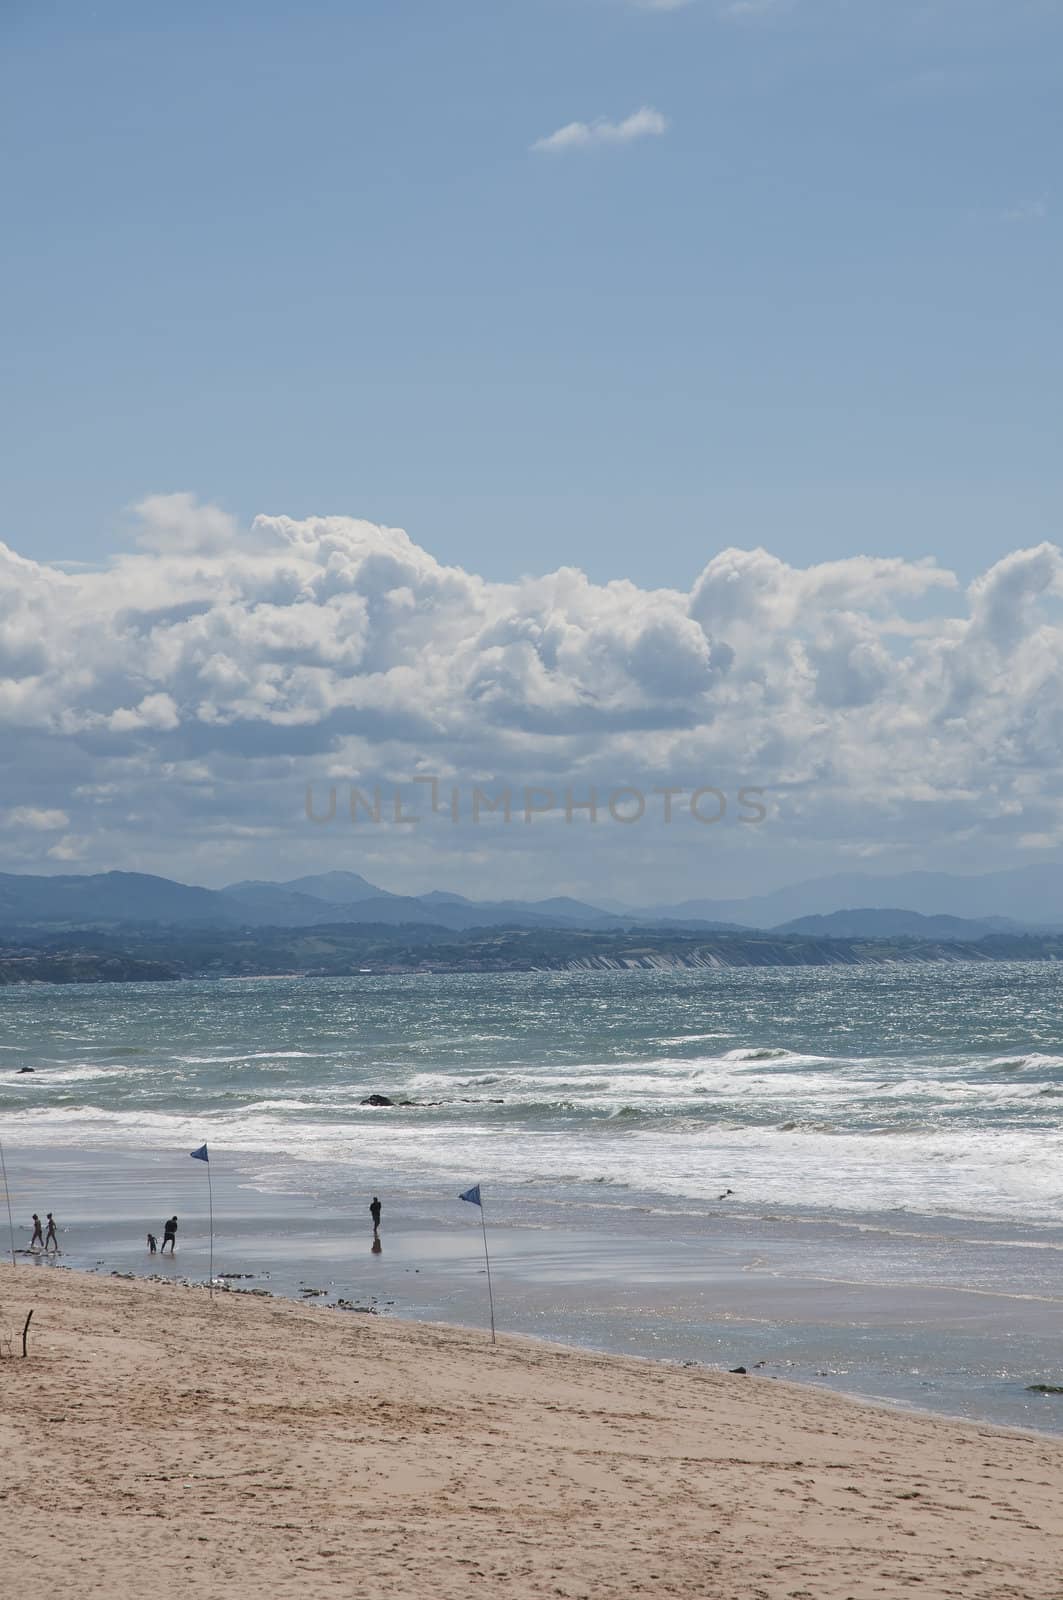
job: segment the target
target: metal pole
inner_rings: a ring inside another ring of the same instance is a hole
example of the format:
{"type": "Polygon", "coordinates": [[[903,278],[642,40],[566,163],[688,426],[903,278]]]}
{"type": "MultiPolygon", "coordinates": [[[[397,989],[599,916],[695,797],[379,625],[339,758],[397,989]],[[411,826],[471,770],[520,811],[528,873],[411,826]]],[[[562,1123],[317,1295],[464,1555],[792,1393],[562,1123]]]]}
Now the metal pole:
{"type": "Polygon", "coordinates": [[[7,1177],[2,1141],[0,1141],[0,1175],[2,1179],[4,1188],[9,1226],[10,1253],[13,1267],[17,1266],[13,1222],[10,1193],[7,1177]]]}
{"type": "Polygon", "coordinates": [[[214,1289],[214,1239],[212,1185],[209,1157],[206,1164],[208,1179],[208,1195],[210,1240],[209,1245],[209,1295],[213,1299],[214,1289]]]}
{"type": "Polygon", "coordinates": [[[480,1208],[489,1296],[491,1331],[493,1344],[497,1344],[491,1273],[485,1218],[481,1192],[481,1199],[480,1208]]]}

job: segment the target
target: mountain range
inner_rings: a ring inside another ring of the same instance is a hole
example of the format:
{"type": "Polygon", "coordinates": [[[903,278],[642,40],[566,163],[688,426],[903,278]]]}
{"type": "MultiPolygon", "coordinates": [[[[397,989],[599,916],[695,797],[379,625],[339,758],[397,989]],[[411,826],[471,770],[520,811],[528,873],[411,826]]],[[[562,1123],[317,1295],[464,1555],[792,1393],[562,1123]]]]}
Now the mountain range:
{"type": "Polygon", "coordinates": [[[563,896],[535,900],[476,901],[447,890],[412,896],[391,893],[354,872],[337,870],[275,882],[250,879],[217,890],[187,885],[163,877],[127,872],[46,875],[0,874],[0,929],[105,927],[135,924],[202,928],[309,927],[352,923],[381,926],[424,925],[459,931],[488,927],[617,931],[636,927],[720,932],[756,929],[816,938],[903,938],[974,941],[992,934],[1051,930],[1063,926],[1063,866],[1044,865],[968,877],[928,872],[886,876],[836,874],[763,895],[741,899],[696,899],[642,908],[611,900],[606,907],[563,896]]]}

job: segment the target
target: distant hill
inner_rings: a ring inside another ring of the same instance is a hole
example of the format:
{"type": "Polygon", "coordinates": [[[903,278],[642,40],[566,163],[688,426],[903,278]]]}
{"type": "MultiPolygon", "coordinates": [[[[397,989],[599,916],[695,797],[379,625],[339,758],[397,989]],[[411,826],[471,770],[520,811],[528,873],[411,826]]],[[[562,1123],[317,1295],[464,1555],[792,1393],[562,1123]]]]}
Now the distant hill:
{"type": "Polygon", "coordinates": [[[185,885],[156,875],[122,872],[44,875],[0,873],[0,929],[103,927],[129,925],[185,927],[309,928],[327,924],[430,925],[459,932],[480,928],[577,929],[605,932],[641,929],[700,933],[759,930],[833,938],[910,938],[975,941],[990,933],[1050,932],[1063,927],[1063,867],[1050,864],[964,879],[942,873],[913,873],[891,878],[845,873],[744,900],[688,900],[677,905],[618,912],[563,895],[539,900],[474,901],[454,892],[432,891],[420,896],[392,894],[353,872],[335,871],[278,882],[248,880],[217,890],[185,885]]]}
{"type": "Polygon", "coordinates": [[[47,876],[0,874],[0,925],[35,924],[70,925],[156,922],[170,924],[222,925],[240,921],[238,913],[219,892],[185,885],[154,875],[114,871],[100,874],[47,876]]]}
{"type": "Polygon", "coordinates": [[[345,870],[335,870],[329,872],[301,877],[272,885],[275,887],[310,896],[336,904],[350,904],[375,898],[388,897],[388,892],[374,885],[357,873],[345,870]]]}
{"type": "Polygon", "coordinates": [[[304,928],[341,923],[392,925],[431,925],[455,931],[489,927],[582,928],[620,926],[624,923],[595,907],[567,898],[528,903],[523,901],[475,902],[458,895],[435,891],[422,897],[391,894],[353,873],[335,872],[283,882],[245,881],[217,890],[186,886],[159,876],[117,872],[79,875],[0,875],[0,928],[60,928],[147,925],[206,928],[215,926],[304,928]],[[334,898],[308,892],[311,884],[334,898]]]}
{"type": "Polygon", "coordinates": [[[850,908],[899,909],[931,916],[944,915],[980,921],[1000,917],[1027,928],[1043,929],[1063,926],[1063,866],[1049,861],[1034,865],[971,876],[922,871],[887,876],[862,873],[840,873],[813,879],[760,896],[724,899],[690,899],[675,905],[651,905],[642,914],[648,916],[730,922],[746,927],[773,928],[810,915],[830,914],[850,908]]]}
{"type": "Polygon", "coordinates": [[[746,931],[739,934],[685,934],[642,929],[618,932],[575,929],[481,928],[457,932],[428,924],[396,926],[337,924],[306,929],[117,929],[44,932],[0,945],[0,984],[213,977],[251,975],[363,976],[376,973],[643,970],[802,966],[851,966],[1011,961],[1063,961],[1063,936],[994,935],[982,941],[817,938],[746,931]]]}
{"type": "Polygon", "coordinates": [[[896,909],[863,908],[798,918],[773,928],[774,933],[800,935],[817,938],[876,939],[904,937],[937,941],[942,940],[976,941],[994,933],[1014,933],[1023,931],[1021,925],[1004,918],[992,918],[979,921],[945,915],[927,916],[920,913],[896,909]]]}

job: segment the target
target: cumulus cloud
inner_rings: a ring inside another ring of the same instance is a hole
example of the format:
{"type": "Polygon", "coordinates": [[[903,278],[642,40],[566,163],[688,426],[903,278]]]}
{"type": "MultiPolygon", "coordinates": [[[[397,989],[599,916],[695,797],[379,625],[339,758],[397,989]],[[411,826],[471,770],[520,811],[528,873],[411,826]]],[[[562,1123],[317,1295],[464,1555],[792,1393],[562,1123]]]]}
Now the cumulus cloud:
{"type": "Polygon", "coordinates": [[[662,135],[667,131],[668,121],[661,113],[646,105],[618,123],[601,118],[590,123],[574,121],[535,141],[531,147],[535,151],[554,154],[576,149],[608,145],[625,145],[644,137],[662,135]]]}
{"type": "MultiPolygon", "coordinates": [[[[408,781],[427,774],[458,783],[598,784],[764,786],[773,798],[772,838],[791,847],[809,839],[856,858],[909,846],[934,860],[955,842],[1063,838],[1063,556],[1051,543],[1009,554],[966,588],[933,561],[866,556],[796,567],[763,550],[711,549],[688,590],[642,588],[623,577],[597,584],[573,566],[504,584],[438,561],[402,531],[347,517],[259,516],[248,528],[183,494],[144,502],[136,547],[103,571],[62,572],[0,547],[0,718],[7,761],[0,853],[6,866],[77,860],[92,866],[137,865],[216,878],[236,851],[262,848],[258,870],[276,869],[278,841],[307,840],[306,785],[408,781]]],[[[407,831],[406,857],[431,878],[426,831],[407,831]]],[[[678,839],[640,836],[647,875],[678,839]]],[[[452,833],[444,844],[482,856],[486,842],[452,833]]],[[[553,849],[587,850],[572,828],[553,849]]]]}
{"type": "Polygon", "coordinates": [[[8,810],[4,816],[6,827],[26,829],[36,832],[56,831],[69,825],[69,816],[61,809],[49,809],[30,806],[18,806],[8,810]]]}

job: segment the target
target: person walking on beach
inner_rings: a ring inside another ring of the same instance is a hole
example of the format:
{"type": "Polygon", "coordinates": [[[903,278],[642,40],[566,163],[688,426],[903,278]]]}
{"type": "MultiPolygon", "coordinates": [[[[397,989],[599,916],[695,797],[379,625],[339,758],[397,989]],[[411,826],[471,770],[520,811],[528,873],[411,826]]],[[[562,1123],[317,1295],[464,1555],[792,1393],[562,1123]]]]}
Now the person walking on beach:
{"type": "Polygon", "coordinates": [[[176,1215],[166,1220],[164,1227],[164,1234],[160,1253],[164,1254],[168,1243],[170,1247],[172,1256],[175,1252],[176,1233],[178,1224],[178,1219],[176,1215]]]}
{"type": "Polygon", "coordinates": [[[52,1248],[58,1253],[58,1244],[56,1223],[52,1214],[50,1212],[46,1214],[47,1226],[44,1246],[45,1250],[52,1248]]]}
{"type": "Polygon", "coordinates": [[[380,1223],[382,1211],[382,1206],[378,1197],[374,1195],[369,1207],[373,1224],[374,1234],[379,1232],[380,1223]]]}
{"type": "Polygon", "coordinates": [[[38,1214],[34,1213],[32,1217],[33,1227],[33,1232],[29,1248],[32,1250],[38,1247],[43,1248],[44,1242],[41,1219],[38,1214]]]}

